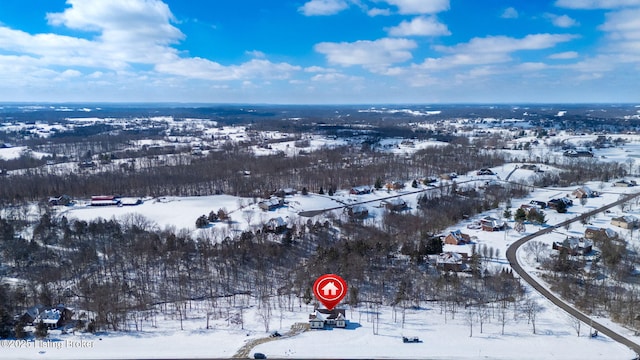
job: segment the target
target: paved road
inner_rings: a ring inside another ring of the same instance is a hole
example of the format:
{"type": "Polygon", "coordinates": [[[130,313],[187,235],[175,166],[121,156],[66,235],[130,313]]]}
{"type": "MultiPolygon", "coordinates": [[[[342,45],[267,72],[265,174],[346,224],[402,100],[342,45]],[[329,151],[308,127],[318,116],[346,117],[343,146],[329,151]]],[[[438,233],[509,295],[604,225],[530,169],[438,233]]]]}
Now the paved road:
{"type": "Polygon", "coordinates": [[[552,302],[564,310],[584,323],[589,324],[601,334],[605,335],[618,342],[630,348],[638,354],[640,354],[640,344],[631,340],[585,315],[572,306],[568,305],[544,287],[525,271],[519,263],[517,257],[517,250],[528,241],[537,237],[551,232],[566,225],[594,215],[619,205],[634,198],[639,197],[640,193],[636,193],[627,196],[610,204],[567,220],[553,226],[548,227],[537,232],[526,236],[513,243],[506,251],[506,256],[513,269],[518,275],[535,289],[552,302]]]}

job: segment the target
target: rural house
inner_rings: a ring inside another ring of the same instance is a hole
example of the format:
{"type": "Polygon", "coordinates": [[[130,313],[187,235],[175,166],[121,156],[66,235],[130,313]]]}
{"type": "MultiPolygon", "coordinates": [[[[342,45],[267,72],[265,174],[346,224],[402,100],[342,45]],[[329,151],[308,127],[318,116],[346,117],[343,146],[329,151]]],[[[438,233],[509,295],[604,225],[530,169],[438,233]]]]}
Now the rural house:
{"type": "Polygon", "coordinates": [[[72,320],[73,311],[61,304],[54,307],[45,307],[41,305],[34,306],[28,309],[20,316],[19,320],[25,324],[30,325],[38,324],[41,320],[49,329],[55,329],[63,326],[72,320]]]}
{"type": "Polygon", "coordinates": [[[404,188],[405,186],[406,185],[402,182],[398,181],[391,181],[393,182],[388,182],[385,184],[385,188],[388,190],[400,190],[404,188]]]}
{"type": "Polygon", "coordinates": [[[585,232],[584,237],[591,240],[592,239],[597,238],[610,240],[618,238],[618,233],[610,228],[600,228],[592,226],[587,226],[585,232]]]}
{"type": "Polygon", "coordinates": [[[369,213],[367,208],[364,206],[359,205],[355,206],[352,206],[345,208],[345,211],[351,219],[363,219],[367,218],[369,213]]]}
{"type": "Polygon", "coordinates": [[[635,228],[638,224],[638,220],[636,217],[629,215],[623,215],[625,216],[615,217],[617,218],[612,218],[611,223],[611,225],[619,227],[625,229],[631,229],[635,228]]]}
{"type": "Polygon", "coordinates": [[[528,203],[531,205],[533,205],[539,207],[541,209],[545,209],[547,207],[547,203],[543,201],[536,200],[532,200],[528,203]]]}
{"type": "Polygon", "coordinates": [[[547,204],[547,207],[551,209],[556,209],[559,203],[564,203],[565,207],[569,208],[567,207],[573,206],[573,201],[570,199],[566,197],[560,197],[562,198],[557,198],[549,200],[547,204]]]}
{"type": "Polygon", "coordinates": [[[399,198],[393,198],[391,199],[383,200],[381,204],[382,206],[388,210],[393,211],[399,211],[403,210],[407,208],[407,204],[403,199],[399,198]]]}
{"type": "Polygon", "coordinates": [[[614,188],[615,187],[630,187],[637,186],[637,184],[635,180],[620,180],[613,183],[614,188]]]}
{"type": "Polygon", "coordinates": [[[360,187],[355,187],[351,188],[350,193],[350,194],[355,195],[363,195],[370,194],[372,191],[371,187],[367,186],[358,186],[360,187]]]}
{"type": "Polygon", "coordinates": [[[309,315],[309,322],[311,329],[323,329],[328,326],[329,327],[346,328],[348,320],[346,318],[346,314],[345,309],[332,309],[332,310],[316,308],[313,313],[309,315]]]}
{"type": "Polygon", "coordinates": [[[457,245],[462,245],[469,244],[471,241],[470,235],[462,233],[460,230],[450,231],[445,237],[444,235],[443,242],[444,244],[457,245]]]}
{"type": "Polygon", "coordinates": [[[505,229],[506,225],[504,221],[491,217],[488,216],[481,219],[480,222],[481,229],[484,231],[500,231],[505,229]]]}
{"type": "Polygon", "coordinates": [[[297,194],[297,190],[293,188],[282,188],[284,189],[280,189],[274,193],[275,196],[283,198],[286,196],[292,196],[297,194]]]}
{"type": "Polygon", "coordinates": [[[533,212],[534,214],[540,210],[540,207],[536,206],[537,205],[525,204],[521,204],[520,209],[522,209],[526,215],[528,215],[533,212]]]}
{"type": "Polygon", "coordinates": [[[268,220],[264,227],[265,231],[269,232],[280,233],[286,230],[287,228],[287,223],[284,219],[280,217],[275,217],[277,218],[272,218],[268,220]]]}
{"type": "Polygon", "coordinates": [[[72,204],[72,200],[70,196],[66,195],[60,195],[62,196],[54,197],[50,197],[47,203],[51,206],[67,206],[72,204]]]}
{"type": "Polygon", "coordinates": [[[564,241],[560,242],[554,242],[552,246],[553,250],[563,251],[567,251],[568,254],[574,256],[581,255],[585,255],[591,252],[593,244],[590,240],[581,238],[571,237],[567,237],[564,241]]]}
{"type": "Polygon", "coordinates": [[[587,150],[568,150],[563,153],[564,156],[569,157],[575,158],[582,157],[592,157],[594,156],[592,152],[587,150]]]}
{"type": "Polygon", "coordinates": [[[258,203],[258,207],[264,211],[271,211],[276,209],[284,205],[284,200],[280,198],[269,198],[271,199],[264,200],[258,203]]]}
{"type": "Polygon", "coordinates": [[[111,195],[98,195],[96,196],[92,196],[91,199],[91,206],[112,206],[119,205],[120,201],[118,197],[111,195]]]}
{"type": "Polygon", "coordinates": [[[591,190],[590,188],[586,186],[582,186],[572,192],[572,196],[579,199],[582,198],[588,198],[597,197],[598,193],[596,192],[591,190]]]}
{"type": "Polygon", "coordinates": [[[491,169],[487,168],[483,168],[477,171],[477,175],[481,176],[482,175],[495,175],[495,174],[491,169]]]}
{"type": "Polygon", "coordinates": [[[436,258],[436,265],[437,269],[444,271],[448,271],[461,272],[467,270],[468,267],[467,262],[467,253],[447,252],[439,254],[436,258]]]}

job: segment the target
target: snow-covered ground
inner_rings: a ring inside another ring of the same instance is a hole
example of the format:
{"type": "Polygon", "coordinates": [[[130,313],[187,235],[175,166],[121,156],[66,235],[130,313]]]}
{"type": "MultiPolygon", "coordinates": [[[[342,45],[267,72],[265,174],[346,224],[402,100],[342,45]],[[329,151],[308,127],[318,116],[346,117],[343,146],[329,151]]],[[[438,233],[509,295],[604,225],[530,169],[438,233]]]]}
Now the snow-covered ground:
{"type": "MultiPolygon", "coordinates": [[[[581,337],[577,336],[568,316],[529,288],[530,295],[545,308],[538,316],[535,336],[525,318],[512,319],[505,325],[505,334],[501,335],[501,325],[495,320],[485,324],[482,334],[476,322],[472,337],[462,309],[453,320],[425,303],[418,309],[407,310],[405,325],[400,324],[401,315],[388,307],[381,307],[377,334],[373,333],[372,310],[363,307],[346,310],[352,325],[345,329],[306,332],[292,338],[283,338],[256,346],[250,353],[261,352],[270,357],[284,358],[396,358],[465,359],[631,359],[634,355],[632,351],[605,337],[589,338],[588,324],[583,324],[581,337]],[[414,344],[403,344],[401,336],[419,337],[423,342],[414,344]]],[[[50,335],[53,344],[35,342],[26,347],[0,352],[0,358],[114,358],[231,357],[248,341],[267,336],[255,307],[244,310],[244,330],[237,324],[231,324],[224,318],[213,321],[211,329],[205,329],[206,320],[203,314],[195,312],[185,322],[185,330],[181,330],[177,319],[158,319],[158,328],[145,327],[142,332],[106,333],[95,335],[50,335]],[[81,349],[61,340],[87,340],[91,347],[81,349]]],[[[278,216],[293,221],[302,221],[299,212],[334,208],[346,204],[362,203],[370,209],[370,221],[374,221],[383,212],[379,202],[387,196],[402,196],[413,209],[419,192],[429,188],[421,185],[416,189],[409,187],[396,191],[379,191],[366,195],[351,195],[344,189],[331,196],[314,194],[287,196],[288,205],[273,211],[261,211],[251,199],[224,195],[183,198],[175,197],[148,199],[142,205],[130,207],[92,207],[81,204],[63,210],[60,215],[88,220],[98,218],[122,217],[130,213],[139,213],[159,225],[186,228],[195,233],[209,229],[195,230],[195,218],[218,208],[227,209],[238,229],[260,225],[270,218],[278,216]]],[[[489,232],[466,228],[479,216],[452,227],[470,235],[478,248],[485,246],[495,249],[496,258],[489,260],[489,267],[507,267],[508,263],[504,257],[508,246],[519,237],[538,231],[540,226],[528,225],[522,234],[512,229],[506,232],[489,232]]],[[[554,224],[618,199],[621,193],[634,192],[637,188],[616,188],[604,183],[589,183],[590,188],[600,192],[601,196],[589,199],[583,206],[576,199],[566,215],[550,210],[545,211],[548,224],[554,224]]],[[[285,333],[293,323],[306,322],[311,308],[303,305],[293,311],[273,310],[269,329],[285,333]]],[[[513,169],[522,164],[510,164],[492,169],[497,175],[479,177],[472,173],[460,176],[456,181],[502,179],[511,174],[511,179],[525,180],[536,173],[529,170],[513,169]]],[[[533,199],[543,201],[569,195],[576,187],[535,190],[525,199],[513,200],[512,211],[533,199]]],[[[540,239],[546,243],[564,239],[569,234],[584,234],[584,225],[575,222],[569,229],[563,229],[540,239]]],[[[607,227],[611,217],[622,214],[621,208],[615,208],[590,220],[593,225],[607,227]]],[[[536,271],[531,255],[521,250],[519,254],[530,271],[536,271]]],[[[447,246],[447,250],[471,253],[471,245],[447,246]]],[[[637,338],[625,328],[609,323],[632,339],[637,338]]],[[[485,214],[502,219],[503,208],[485,214]]],[[[228,227],[228,223],[214,223],[213,227],[228,227]]],[[[626,213],[639,214],[636,206],[626,213]]],[[[334,216],[340,216],[343,210],[334,210],[334,216]]]]}
{"type": "MultiPolygon", "coordinates": [[[[373,311],[365,306],[346,310],[350,323],[347,329],[311,330],[290,338],[281,338],[256,346],[249,351],[250,356],[255,352],[265,353],[268,358],[377,358],[440,359],[631,359],[634,355],[630,350],[603,336],[592,338],[588,336],[588,326],[584,326],[579,338],[568,317],[544,299],[537,299],[545,310],[538,315],[535,335],[525,318],[509,319],[502,336],[501,324],[494,320],[484,324],[482,334],[478,324],[474,324],[473,336],[461,310],[454,319],[444,317],[439,308],[424,307],[407,311],[403,328],[400,310],[387,307],[380,308],[379,321],[376,325],[377,335],[373,332],[374,322],[373,311]],[[402,343],[402,336],[419,338],[421,343],[402,343]]],[[[14,343],[1,343],[0,359],[46,359],[215,358],[230,358],[248,342],[268,335],[256,307],[251,307],[243,311],[244,330],[240,324],[230,324],[224,317],[210,321],[210,328],[206,330],[206,317],[194,310],[183,323],[183,331],[177,319],[159,318],[157,329],[145,324],[140,332],[129,332],[89,334],[62,334],[58,331],[52,331],[46,340],[14,343]]],[[[285,334],[294,323],[306,322],[312,307],[303,304],[292,311],[271,310],[270,330],[285,334]]]]}

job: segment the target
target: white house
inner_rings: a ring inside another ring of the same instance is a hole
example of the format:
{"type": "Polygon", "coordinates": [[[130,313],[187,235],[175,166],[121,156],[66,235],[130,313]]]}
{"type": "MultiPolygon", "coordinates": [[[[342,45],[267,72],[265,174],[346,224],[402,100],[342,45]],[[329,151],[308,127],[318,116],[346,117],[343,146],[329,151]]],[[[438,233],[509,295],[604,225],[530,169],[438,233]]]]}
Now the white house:
{"type": "Polygon", "coordinates": [[[314,312],[309,315],[309,322],[311,329],[324,329],[326,326],[340,328],[346,328],[348,320],[346,318],[346,314],[345,309],[332,309],[332,310],[316,308],[314,312]]]}

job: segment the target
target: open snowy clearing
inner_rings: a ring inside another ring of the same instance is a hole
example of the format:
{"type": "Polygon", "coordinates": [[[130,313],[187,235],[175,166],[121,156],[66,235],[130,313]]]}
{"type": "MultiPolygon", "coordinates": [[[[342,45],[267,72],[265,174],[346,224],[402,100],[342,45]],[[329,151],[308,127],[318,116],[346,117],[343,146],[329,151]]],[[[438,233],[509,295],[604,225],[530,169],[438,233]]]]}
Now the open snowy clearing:
{"type": "MultiPolygon", "coordinates": [[[[290,338],[278,338],[255,347],[248,353],[261,352],[272,358],[371,358],[460,359],[631,359],[634,355],[630,350],[603,336],[592,338],[588,336],[588,326],[584,326],[579,338],[567,316],[544,299],[538,299],[544,308],[537,321],[537,334],[533,335],[531,327],[524,318],[508,319],[502,336],[501,324],[494,320],[483,325],[483,334],[475,322],[472,337],[464,316],[464,309],[457,313],[455,319],[445,319],[439,308],[424,307],[406,311],[404,328],[401,321],[401,310],[384,307],[379,309],[378,335],[373,333],[374,310],[364,306],[346,310],[350,323],[347,329],[311,330],[290,338]],[[420,343],[402,343],[402,336],[420,338],[420,343]]],[[[252,307],[243,311],[244,329],[238,324],[229,324],[224,317],[210,322],[210,329],[206,329],[206,320],[203,314],[192,312],[184,323],[184,330],[180,330],[179,320],[159,318],[157,329],[145,324],[141,332],[63,335],[54,330],[45,341],[17,342],[14,347],[5,342],[0,359],[42,359],[161,358],[230,358],[248,341],[268,337],[257,309],[252,307]]],[[[270,331],[287,332],[292,324],[307,321],[311,306],[303,305],[293,311],[274,310],[270,322],[270,331]]]]}

